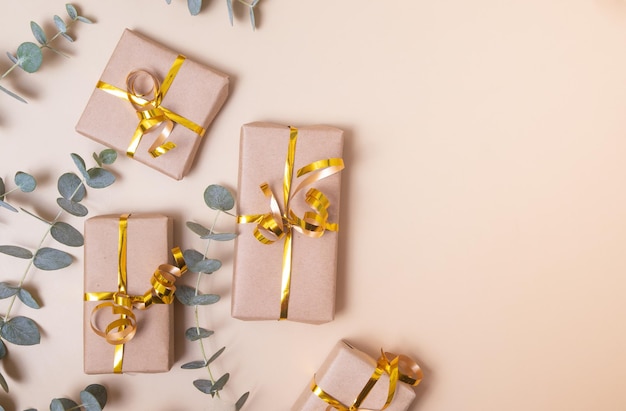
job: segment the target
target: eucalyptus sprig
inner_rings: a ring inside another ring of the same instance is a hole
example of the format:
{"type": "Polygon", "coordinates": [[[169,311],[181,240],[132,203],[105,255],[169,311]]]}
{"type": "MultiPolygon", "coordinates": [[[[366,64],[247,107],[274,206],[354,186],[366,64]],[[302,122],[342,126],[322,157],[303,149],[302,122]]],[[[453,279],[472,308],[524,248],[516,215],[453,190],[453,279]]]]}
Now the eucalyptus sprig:
{"type": "MultiPolygon", "coordinates": [[[[208,373],[209,379],[197,379],[192,383],[199,391],[220,398],[220,392],[229,380],[230,375],[228,372],[215,380],[210,366],[224,351],[226,347],[221,348],[209,357],[206,352],[203,340],[213,335],[214,331],[202,328],[199,319],[199,307],[216,303],[221,298],[217,294],[203,294],[200,290],[200,283],[202,278],[218,270],[222,264],[220,260],[207,257],[211,241],[232,241],[237,235],[233,233],[217,233],[214,229],[221,212],[232,215],[229,211],[234,207],[234,198],[226,188],[218,185],[209,185],[204,192],[204,200],[208,207],[217,211],[211,226],[207,228],[199,223],[188,221],[185,225],[201,238],[207,240],[205,248],[203,253],[193,249],[184,250],[184,258],[190,272],[194,272],[198,274],[195,288],[183,285],[178,287],[176,293],[177,299],[186,306],[194,307],[194,315],[195,325],[185,331],[185,337],[190,341],[198,341],[202,359],[182,364],[181,369],[198,369],[205,368],[208,373]]],[[[250,393],[246,391],[235,404],[236,411],[240,410],[244,405],[250,393]]]]}
{"type": "Polygon", "coordinates": [[[14,212],[18,212],[19,211],[5,200],[10,193],[19,190],[26,193],[29,193],[35,190],[37,184],[35,178],[31,175],[22,171],[18,171],[15,175],[14,180],[16,187],[6,192],[6,187],[4,181],[0,177],[0,206],[14,212]]]}
{"type": "MultiPolygon", "coordinates": [[[[249,15],[252,28],[254,31],[256,28],[255,8],[260,0],[234,0],[237,2],[249,8],[249,15]]],[[[202,4],[203,0],[187,0],[188,8],[191,15],[197,15],[201,12],[202,4]]],[[[234,16],[233,7],[233,0],[226,0],[229,17],[230,24],[233,25],[234,16]]],[[[166,0],[167,4],[171,4],[171,0],[166,0]]]]}
{"type": "MultiPolygon", "coordinates": [[[[19,45],[15,56],[7,51],[7,55],[13,64],[0,78],[1,81],[16,68],[19,67],[29,73],[33,73],[39,70],[43,61],[43,49],[47,49],[60,55],[69,57],[63,53],[50,45],[56,38],[62,37],[70,42],[74,41],[73,37],[68,33],[69,28],[77,21],[89,24],[93,24],[91,20],[83,16],[79,15],[76,9],[73,5],[68,3],[65,7],[70,20],[66,23],[62,18],[57,15],[53,15],[53,20],[58,32],[49,39],[40,25],[33,21],[30,24],[32,32],[38,44],[31,42],[25,42],[19,45]]],[[[26,104],[26,100],[14,92],[0,85],[0,90],[12,97],[26,104]]]]}
{"type": "MultiPolygon", "coordinates": [[[[79,395],[81,403],[79,404],[72,400],[67,398],[56,398],[51,401],[49,411],[67,411],[74,410],[97,411],[104,409],[107,401],[107,392],[105,386],[98,384],[91,384],[81,391],[79,395]]],[[[24,411],[38,411],[34,408],[30,408],[24,411]]],[[[0,411],[5,411],[5,409],[0,405],[0,411]]]]}
{"type": "MultiPolygon", "coordinates": [[[[58,178],[57,187],[61,196],[56,200],[59,210],[51,222],[33,212],[20,207],[22,211],[45,224],[45,230],[35,250],[31,250],[17,245],[0,245],[0,253],[28,261],[18,282],[0,281],[0,299],[9,299],[9,304],[4,315],[0,319],[0,360],[7,356],[7,349],[4,341],[18,345],[35,345],[40,343],[40,333],[38,325],[31,319],[25,316],[11,317],[11,312],[17,299],[29,308],[38,309],[42,306],[25,285],[26,278],[34,268],[46,271],[58,270],[70,266],[73,260],[69,253],[52,247],[43,247],[48,235],[61,244],[72,247],[81,247],[84,243],[83,235],[71,225],[59,220],[64,212],[80,217],[87,215],[88,210],[81,202],[87,194],[86,187],[97,189],[108,187],[115,182],[115,176],[101,166],[111,164],[117,159],[117,153],[111,149],[106,149],[98,154],[93,153],[97,166],[87,169],[84,160],[77,154],[70,154],[79,173],[68,172],[58,178]]],[[[37,181],[30,175],[23,183],[23,177],[19,179],[22,185],[33,189],[37,181]]],[[[0,385],[8,393],[8,386],[4,377],[0,372],[0,385]]]]}

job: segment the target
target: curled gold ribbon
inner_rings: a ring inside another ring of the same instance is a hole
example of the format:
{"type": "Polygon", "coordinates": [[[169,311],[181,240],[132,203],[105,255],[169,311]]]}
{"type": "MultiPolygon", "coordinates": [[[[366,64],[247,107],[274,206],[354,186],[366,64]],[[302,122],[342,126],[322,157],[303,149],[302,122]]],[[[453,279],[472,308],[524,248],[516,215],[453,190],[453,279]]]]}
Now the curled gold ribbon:
{"type": "Polygon", "coordinates": [[[376,367],[368,381],[351,405],[346,405],[325,391],[317,385],[314,376],[310,388],[314,394],[328,404],[326,411],[330,411],[333,409],[340,411],[366,411],[361,406],[373,388],[379,380],[383,373],[389,375],[389,387],[386,401],[380,408],[370,411],[381,411],[386,409],[392,402],[398,387],[398,381],[408,384],[415,387],[422,381],[423,374],[418,364],[410,358],[404,355],[398,355],[391,353],[381,351],[381,356],[378,358],[376,367]]]}
{"type": "Polygon", "coordinates": [[[127,152],[128,157],[133,157],[142,138],[147,133],[163,124],[162,130],[148,151],[155,158],[166,153],[176,147],[175,143],[166,141],[173,128],[175,122],[191,130],[202,137],[205,133],[205,129],[192,121],[162,106],[161,103],[173,82],[185,59],[183,55],[178,55],[162,83],[158,79],[155,75],[145,70],[135,70],[128,74],[126,81],[126,90],[121,89],[102,81],[97,82],[96,87],[106,92],[131,103],[136,112],[139,119],[139,123],[131,139],[127,152]],[[142,78],[148,78],[153,83],[150,92],[141,92],[135,83],[142,78]]]}
{"type": "Polygon", "coordinates": [[[110,344],[115,345],[113,373],[121,373],[123,365],[124,345],[133,338],[137,330],[137,320],[132,308],[146,309],[153,304],[172,304],[176,288],[175,283],[176,279],[186,272],[187,268],[180,248],[176,247],[172,250],[176,266],[168,264],[161,264],[153,274],[150,280],[151,288],[143,295],[132,296],[127,293],[127,222],[130,214],[123,214],[119,220],[118,253],[118,289],[114,292],[87,292],[84,296],[84,301],[106,301],[93,308],[90,323],[92,330],[98,335],[104,338],[110,344]],[[103,331],[96,325],[98,314],[105,308],[111,309],[112,314],[120,317],[110,322],[103,331]]]}
{"type": "Polygon", "coordinates": [[[333,231],[338,231],[338,224],[328,222],[330,202],[324,193],[314,188],[310,188],[305,195],[305,203],[314,211],[308,211],[300,218],[291,208],[291,201],[303,188],[341,171],[345,166],[342,158],[331,158],[313,162],[297,170],[296,177],[307,176],[292,190],[294,164],[298,131],[296,127],[290,127],[289,143],[285,165],[283,181],[283,210],[279,205],[276,197],[267,183],[260,184],[260,189],[268,199],[270,211],[264,214],[241,215],[237,217],[237,223],[256,223],[253,234],[257,240],[263,244],[270,245],[284,238],[281,290],[281,307],[279,320],[287,319],[291,283],[293,230],[299,232],[309,237],[318,238],[322,236],[326,230],[333,231]]]}

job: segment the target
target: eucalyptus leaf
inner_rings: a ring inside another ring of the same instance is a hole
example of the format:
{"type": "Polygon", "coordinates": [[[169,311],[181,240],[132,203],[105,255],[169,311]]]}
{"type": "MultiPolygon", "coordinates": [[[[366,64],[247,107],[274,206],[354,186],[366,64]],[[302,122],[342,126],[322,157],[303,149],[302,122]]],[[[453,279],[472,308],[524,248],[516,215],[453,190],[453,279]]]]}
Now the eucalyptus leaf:
{"type": "Polygon", "coordinates": [[[233,11],[233,7],[232,0],[226,0],[227,4],[229,19],[231,26],[233,25],[233,18],[234,14],[233,11]]]}
{"type": "Polygon", "coordinates": [[[193,306],[192,300],[195,295],[195,289],[189,286],[183,285],[178,285],[175,292],[175,295],[178,301],[187,306],[193,306]]]}
{"type": "Polygon", "coordinates": [[[238,399],[235,405],[235,409],[236,411],[240,411],[242,407],[243,407],[249,396],[249,392],[246,392],[238,399]]]}
{"type": "Polygon", "coordinates": [[[251,25],[253,30],[256,30],[256,20],[255,16],[254,7],[249,7],[249,12],[251,25]]]}
{"type": "Polygon", "coordinates": [[[197,251],[193,249],[188,249],[183,252],[183,256],[186,264],[189,267],[194,265],[200,261],[204,259],[204,255],[197,251]]]}
{"type": "Polygon", "coordinates": [[[57,187],[59,192],[63,198],[76,202],[80,202],[85,196],[87,192],[85,187],[80,178],[75,173],[69,172],[60,176],[57,183],[57,187]]]}
{"type": "Polygon", "coordinates": [[[70,42],[74,42],[74,39],[67,33],[61,33],[61,36],[70,42]]]}
{"type": "Polygon", "coordinates": [[[0,176],[0,200],[3,199],[6,192],[6,188],[3,180],[0,176]]]}
{"type": "Polygon", "coordinates": [[[29,174],[24,172],[18,171],[15,176],[15,184],[19,187],[22,192],[31,192],[35,189],[37,184],[35,178],[29,174]]]}
{"type": "Polygon", "coordinates": [[[70,153],[71,157],[79,170],[79,171],[83,176],[85,179],[89,178],[85,164],[85,163],[81,156],[77,154],[73,153],[70,153]]]}
{"type": "Polygon", "coordinates": [[[67,253],[60,250],[55,249],[47,247],[43,247],[37,251],[34,257],[33,264],[38,268],[44,270],[56,270],[64,268],[68,266],[72,263],[72,257],[67,253]]]}
{"type": "Polygon", "coordinates": [[[54,23],[58,30],[62,33],[66,33],[67,29],[67,25],[65,23],[62,18],[57,15],[54,15],[53,17],[54,23]]]}
{"type": "Polygon", "coordinates": [[[203,379],[193,380],[193,384],[197,389],[206,394],[210,394],[213,384],[210,380],[203,379]]]}
{"type": "Polygon", "coordinates": [[[200,11],[202,6],[202,0],[187,0],[188,6],[189,11],[191,15],[195,15],[199,14],[200,11]]]}
{"type": "Polygon", "coordinates": [[[7,350],[5,344],[0,339],[0,359],[4,358],[6,356],[7,352],[7,350]]]}
{"type": "Polygon", "coordinates": [[[198,273],[210,274],[216,271],[220,268],[222,264],[220,260],[214,259],[204,259],[189,267],[190,271],[198,273]]]}
{"type": "Polygon", "coordinates": [[[18,212],[19,211],[8,203],[4,202],[5,201],[0,200],[0,207],[3,207],[9,210],[14,212],[18,212]]]}
{"type": "Polygon", "coordinates": [[[86,180],[87,186],[97,189],[106,188],[115,182],[115,176],[110,172],[102,168],[96,167],[88,170],[88,177],[86,180]]]}
{"type": "Polygon", "coordinates": [[[40,307],[39,303],[35,300],[31,293],[24,289],[25,288],[20,288],[18,294],[18,298],[27,306],[34,309],[39,309],[40,307]]]}
{"type": "Polygon", "coordinates": [[[227,373],[223,375],[213,384],[212,390],[211,388],[212,393],[216,393],[224,388],[224,387],[228,381],[230,376],[229,373],[227,373]]]}
{"type": "Polygon", "coordinates": [[[9,52],[6,52],[6,54],[9,59],[13,64],[17,64],[18,63],[18,59],[9,52]]]}
{"type": "MultiPolygon", "coordinates": [[[[8,393],[9,393],[9,388],[5,378],[4,377],[0,372],[0,385],[5,392],[8,393]]],[[[0,411],[4,411],[5,410],[1,405],[0,407],[0,411]]]]}
{"type": "Polygon", "coordinates": [[[11,297],[19,292],[20,288],[16,286],[13,286],[5,282],[0,282],[0,299],[5,299],[11,297]]]}
{"type": "Polygon", "coordinates": [[[171,4],[171,0],[166,0],[166,2],[168,5],[171,4]]]}
{"type": "Polygon", "coordinates": [[[204,194],[204,201],[211,209],[225,211],[231,210],[234,206],[234,199],[230,192],[224,187],[219,185],[210,185],[205,189],[204,194]]]}
{"type": "Polygon", "coordinates": [[[42,45],[46,45],[48,41],[46,36],[42,28],[36,22],[32,21],[30,22],[31,30],[36,40],[42,45]]]}
{"type": "Polygon", "coordinates": [[[226,347],[223,347],[215,353],[208,359],[207,364],[210,364],[218,358],[224,351],[226,347]]]}
{"type": "Polygon", "coordinates": [[[72,247],[79,247],[84,245],[84,239],[82,234],[74,227],[67,223],[58,221],[51,227],[50,233],[53,238],[63,244],[72,247]]]}
{"type": "Polygon", "coordinates": [[[199,361],[194,361],[186,363],[182,365],[181,364],[181,369],[198,369],[203,368],[208,364],[201,360],[197,360],[199,361]]]}
{"type": "Polygon", "coordinates": [[[66,3],[66,10],[69,16],[72,20],[75,20],[78,16],[78,15],[77,11],[73,5],[68,3],[67,5],[66,3]]]}
{"type": "Polygon", "coordinates": [[[29,318],[21,316],[17,316],[4,323],[0,329],[0,336],[10,342],[17,345],[32,345],[39,344],[40,340],[40,335],[39,330],[35,322],[29,318]]]}
{"type": "Polygon", "coordinates": [[[185,337],[190,341],[195,341],[200,339],[207,338],[214,334],[214,332],[210,330],[205,329],[201,327],[190,327],[192,328],[188,328],[185,332],[185,337]]]}
{"type": "Polygon", "coordinates": [[[6,254],[15,257],[25,259],[29,259],[33,257],[32,252],[22,247],[9,245],[0,245],[0,253],[6,254]]]}
{"type": "Polygon", "coordinates": [[[79,16],[78,15],[77,20],[87,24],[92,24],[93,22],[89,19],[83,16],[79,16]]]}
{"type": "Polygon", "coordinates": [[[71,201],[64,198],[58,198],[57,203],[62,209],[75,216],[82,217],[88,215],[88,209],[84,206],[82,204],[71,201]]]}
{"type": "Polygon", "coordinates": [[[95,160],[99,167],[102,167],[103,164],[98,155],[94,152],[92,155],[93,159],[95,160]]]}
{"type": "Polygon", "coordinates": [[[24,70],[29,73],[33,73],[37,71],[40,67],[42,63],[43,59],[42,51],[35,43],[29,42],[23,42],[18,48],[16,54],[18,59],[18,63],[20,67],[24,70]]]}
{"type": "Polygon", "coordinates": [[[199,305],[208,305],[213,304],[219,301],[220,300],[220,296],[216,294],[201,294],[194,296],[191,300],[191,304],[192,306],[199,305]]]}
{"type": "Polygon", "coordinates": [[[188,221],[187,220],[186,225],[192,232],[193,232],[201,237],[212,234],[211,233],[211,231],[207,228],[200,224],[194,222],[188,221]]]}
{"type": "Polygon", "coordinates": [[[112,164],[116,161],[117,157],[117,153],[115,150],[111,149],[105,149],[98,154],[98,158],[99,158],[101,163],[108,165],[112,164]]]}
{"type": "Polygon", "coordinates": [[[15,93],[9,90],[2,86],[0,86],[0,91],[2,91],[12,97],[24,103],[27,103],[27,101],[15,93]]]}
{"type": "Polygon", "coordinates": [[[209,239],[217,241],[230,241],[236,238],[238,234],[232,233],[209,233],[206,235],[201,236],[202,239],[209,239]]]}
{"type": "Polygon", "coordinates": [[[86,411],[101,411],[102,407],[97,399],[94,395],[87,391],[80,391],[80,398],[83,406],[86,411]]]}
{"type": "Polygon", "coordinates": [[[50,406],[50,411],[64,411],[72,409],[77,409],[78,405],[76,402],[70,399],[66,398],[56,398],[51,401],[50,406]]]}
{"type": "Polygon", "coordinates": [[[94,396],[98,402],[101,407],[104,408],[107,402],[108,397],[106,389],[103,385],[97,384],[91,384],[86,387],[84,391],[88,392],[94,396]]]}

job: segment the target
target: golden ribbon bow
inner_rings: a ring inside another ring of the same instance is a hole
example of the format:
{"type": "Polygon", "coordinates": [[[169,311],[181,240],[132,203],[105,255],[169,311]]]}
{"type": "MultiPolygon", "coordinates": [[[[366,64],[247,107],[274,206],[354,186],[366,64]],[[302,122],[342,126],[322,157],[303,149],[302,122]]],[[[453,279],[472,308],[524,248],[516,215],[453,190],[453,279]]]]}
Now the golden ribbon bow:
{"type": "Polygon", "coordinates": [[[114,362],[113,369],[115,373],[121,373],[123,364],[124,344],[130,341],[134,336],[137,330],[137,320],[132,308],[146,309],[153,304],[169,304],[173,302],[176,288],[175,283],[176,279],[185,273],[187,269],[181,250],[176,246],[172,251],[177,266],[162,263],[155,271],[150,281],[152,287],[143,295],[133,296],[127,294],[126,286],[127,278],[127,220],[131,214],[125,214],[120,217],[119,224],[118,259],[118,290],[114,292],[89,292],[84,295],[84,301],[107,301],[94,307],[91,316],[91,328],[98,335],[106,339],[108,343],[115,345],[114,362]],[[99,311],[110,307],[113,315],[119,315],[119,317],[108,324],[104,331],[97,327],[96,320],[99,311]]]}
{"type": "Polygon", "coordinates": [[[309,237],[318,238],[324,234],[325,230],[338,231],[338,224],[328,222],[330,202],[324,193],[312,187],[306,192],[305,199],[306,204],[314,211],[306,211],[301,219],[290,207],[291,201],[299,191],[305,187],[341,171],[345,166],[342,158],[331,158],[313,162],[297,170],[296,178],[309,174],[293,191],[291,190],[298,132],[297,128],[290,126],[290,136],[283,181],[283,203],[284,207],[282,212],[275,196],[267,183],[260,184],[260,188],[269,201],[269,213],[238,216],[237,223],[257,223],[253,233],[256,239],[263,244],[269,245],[284,238],[283,260],[281,294],[281,309],[279,321],[287,318],[291,280],[291,272],[293,229],[309,237]]]}
{"type": "Polygon", "coordinates": [[[392,353],[386,353],[381,350],[381,355],[377,361],[377,365],[372,375],[365,386],[350,406],[346,405],[319,387],[313,378],[310,388],[314,394],[328,404],[326,411],[333,409],[340,411],[364,411],[367,409],[359,408],[380,378],[383,373],[389,374],[389,387],[386,401],[381,408],[374,411],[381,411],[387,408],[392,402],[397,390],[397,385],[398,381],[408,384],[412,386],[417,386],[423,378],[423,374],[418,364],[407,356],[403,355],[396,355],[392,353]],[[394,357],[390,360],[389,361],[389,357],[394,357]]]}
{"type": "Polygon", "coordinates": [[[143,135],[162,124],[164,125],[159,135],[148,151],[156,158],[177,146],[171,141],[166,141],[176,122],[201,136],[205,135],[205,129],[192,121],[181,116],[162,106],[161,103],[168,91],[185,59],[183,55],[178,55],[162,83],[151,73],[145,70],[136,70],[131,72],[126,79],[126,91],[107,83],[99,81],[95,87],[130,102],[135,109],[139,119],[139,123],[131,139],[130,145],[127,149],[127,156],[133,157],[141,140],[143,135]],[[134,83],[142,76],[147,76],[152,82],[152,89],[148,92],[139,92],[134,83]],[[146,97],[151,94],[152,98],[146,97]]]}

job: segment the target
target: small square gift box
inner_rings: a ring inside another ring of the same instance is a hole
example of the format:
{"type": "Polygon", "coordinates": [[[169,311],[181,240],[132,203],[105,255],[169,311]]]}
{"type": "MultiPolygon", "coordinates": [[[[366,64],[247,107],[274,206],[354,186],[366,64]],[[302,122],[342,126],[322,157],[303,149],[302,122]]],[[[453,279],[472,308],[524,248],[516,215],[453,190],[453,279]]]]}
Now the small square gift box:
{"type": "Polygon", "coordinates": [[[76,131],[102,144],[121,152],[179,181],[188,173],[203,136],[228,96],[229,79],[227,75],[183,56],[133,31],[126,29],[118,43],[95,88],[76,126],[76,131]]]}
{"type": "Polygon", "coordinates": [[[339,208],[343,142],[343,131],[333,127],[319,125],[298,128],[263,122],[245,124],[241,129],[238,193],[238,234],[236,238],[231,312],[233,317],[245,320],[289,320],[317,324],[331,321],[334,317],[339,208]]]}
{"type": "Polygon", "coordinates": [[[414,387],[418,385],[424,376],[418,364],[405,355],[398,355],[381,351],[381,355],[376,359],[357,349],[345,341],[339,341],[314,376],[310,384],[301,394],[290,411],[355,411],[359,410],[376,411],[407,411],[415,397],[414,387]]]}
{"type": "Polygon", "coordinates": [[[140,372],[151,373],[169,371],[173,362],[173,301],[176,288],[174,283],[186,270],[182,254],[178,248],[171,248],[172,238],[172,219],[156,214],[99,215],[85,221],[84,272],[84,372],[90,374],[140,372]],[[168,263],[173,258],[173,265],[168,263]]]}

